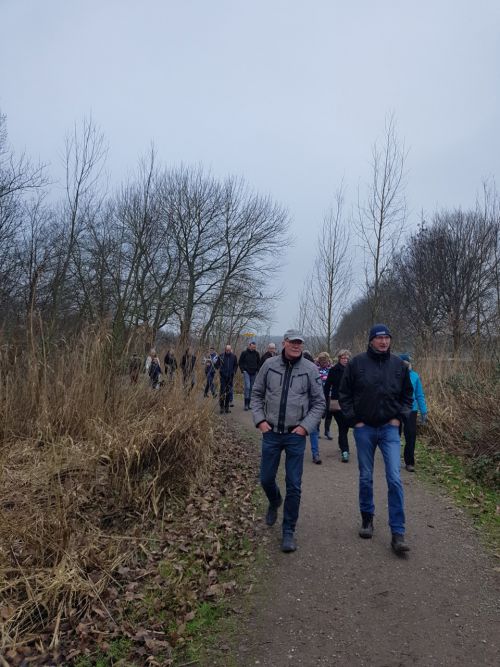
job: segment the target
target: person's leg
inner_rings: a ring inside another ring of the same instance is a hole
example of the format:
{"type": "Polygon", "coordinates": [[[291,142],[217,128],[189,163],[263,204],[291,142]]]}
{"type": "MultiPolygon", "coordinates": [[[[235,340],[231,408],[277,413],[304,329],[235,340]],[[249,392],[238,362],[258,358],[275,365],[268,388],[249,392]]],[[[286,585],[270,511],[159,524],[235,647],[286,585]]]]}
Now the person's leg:
{"type": "Polygon", "coordinates": [[[276,482],[276,476],[280,461],[284,435],[276,434],[272,432],[263,433],[262,444],[260,478],[261,484],[264,491],[272,508],[277,508],[281,502],[281,496],[279,488],[276,482]]]}
{"type": "Polygon", "coordinates": [[[228,379],[220,374],[220,387],[219,404],[221,412],[225,410],[228,393],[228,379]]]}
{"type": "Polygon", "coordinates": [[[324,423],[324,427],[325,437],[328,439],[332,439],[330,433],[332,418],[332,414],[327,408],[326,410],[324,423]]]}
{"type": "Polygon", "coordinates": [[[210,384],[210,377],[207,373],[206,380],[206,382],[204,390],[204,397],[207,397],[208,395],[210,384]]]}
{"type": "Polygon", "coordinates": [[[310,439],[312,459],[314,463],[320,460],[319,445],[319,429],[310,433],[310,439]]]}
{"type": "Polygon", "coordinates": [[[243,371],[244,389],[244,405],[246,410],[248,406],[250,401],[250,393],[251,389],[250,384],[250,376],[248,372],[247,371],[243,371]]]}
{"type": "Polygon", "coordinates": [[[361,513],[373,515],[375,510],[373,498],[373,479],[374,457],[376,446],[376,428],[367,425],[353,429],[357,452],[359,473],[359,504],[361,513]]]}
{"type": "Polygon", "coordinates": [[[347,424],[344,416],[341,411],[336,411],[332,413],[337,424],[338,430],[338,444],[341,452],[349,452],[348,435],[349,426],[347,424]]]}
{"type": "Polygon", "coordinates": [[[285,469],[286,493],[283,516],[283,534],[288,533],[294,533],[299,513],[304,456],[306,443],[306,437],[291,433],[282,436],[285,440],[285,469]]]}
{"type": "Polygon", "coordinates": [[[405,441],[404,456],[405,465],[414,466],[415,464],[414,455],[416,440],[417,414],[417,411],[412,411],[409,416],[405,419],[404,428],[405,441]]]}
{"type": "Polygon", "coordinates": [[[388,489],[388,501],[389,525],[392,533],[403,535],[405,531],[404,496],[400,475],[400,440],[397,426],[392,426],[387,424],[378,429],[378,444],[384,459],[386,477],[388,489]]]}

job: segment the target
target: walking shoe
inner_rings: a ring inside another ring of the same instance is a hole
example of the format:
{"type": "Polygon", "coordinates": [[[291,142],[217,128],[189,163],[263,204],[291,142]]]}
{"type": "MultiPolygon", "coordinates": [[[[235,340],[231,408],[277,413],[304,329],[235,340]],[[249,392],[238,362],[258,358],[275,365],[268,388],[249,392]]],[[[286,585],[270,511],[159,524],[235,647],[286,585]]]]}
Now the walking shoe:
{"type": "Polygon", "coordinates": [[[234,407],[234,403],[231,402],[230,405],[230,407],[234,407]]]}
{"type": "Polygon", "coordinates": [[[361,538],[368,539],[372,538],[374,529],[373,526],[373,514],[362,512],[362,525],[359,531],[359,535],[361,538]]]}
{"type": "Polygon", "coordinates": [[[290,553],[296,551],[297,547],[294,537],[293,533],[284,533],[283,535],[281,547],[281,551],[285,553],[290,553]]]}
{"type": "Polygon", "coordinates": [[[343,454],[342,455],[341,458],[342,462],[349,462],[349,452],[345,451],[341,453],[343,454]]]}
{"type": "Polygon", "coordinates": [[[223,413],[224,415],[224,411],[225,412],[223,408],[221,408],[220,411],[221,416],[223,413]]]}
{"type": "Polygon", "coordinates": [[[226,415],[227,413],[228,415],[231,411],[227,408],[225,410],[226,415]]]}
{"type": "Polygon", "coordinates": [[[322,460],[320,459],[319,455],[315,456],[314,456],[312,460],[314,464],[322,464],[322,460]]]}
{"type": "Polygon", "coordinates": [[[274,507],[270,505],[269,506],[265,517],[265,521],[268,526],[273,526],[277,520],[278,510],[282,503],[282,498],[280,497],[278,504],[274,507]]]}
{"type": "Polygon", "coordinates": [[[325,431],[325,437],[329,440],[333,440],[333,438],[330,433],[329,431],[325,431]]]}
{"type": "Polygon", "coordinates": [[[393,550],[396,554],[402,554],[410,550],[409,546],[405,542],[404,535],[395,533],[392,534],[391,546],[393,550]]]}
{"type": "Polygon", "coordinates": [[[415,466],[410,464],[407,464],[405,467],[408,472],[415,472],[415,466]]]}

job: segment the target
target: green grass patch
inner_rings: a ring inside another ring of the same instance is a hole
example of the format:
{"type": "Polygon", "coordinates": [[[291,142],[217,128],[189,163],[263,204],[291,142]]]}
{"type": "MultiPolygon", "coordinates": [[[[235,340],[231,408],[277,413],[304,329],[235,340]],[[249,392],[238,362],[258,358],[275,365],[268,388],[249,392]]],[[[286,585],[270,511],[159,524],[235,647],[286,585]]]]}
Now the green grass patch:
{"type": "Polygon", "coordinates": [[[90,656],[82,656],[76,659],[74,663],[74,667],[112,667],[115,665],[127,665],[127,667],[134,667],[135,663],[127,661],[132,645],[131,640],[125,637],[117,638],[110,642],[108,650],[105,653],[100,651],[90,656]]]}
{"type": "Polygon", "coordinates": [[[481,483],[471,476],[474,472],[463,458],[431,447],[422,441],[417,441],[416,454],[418,465],[418,473],[426,479],[437,484],[445,489],[452,499],[470,515],[486,543],[496,551],[500,552],[500,537],[499,494],[492,488],[481,483]]]}

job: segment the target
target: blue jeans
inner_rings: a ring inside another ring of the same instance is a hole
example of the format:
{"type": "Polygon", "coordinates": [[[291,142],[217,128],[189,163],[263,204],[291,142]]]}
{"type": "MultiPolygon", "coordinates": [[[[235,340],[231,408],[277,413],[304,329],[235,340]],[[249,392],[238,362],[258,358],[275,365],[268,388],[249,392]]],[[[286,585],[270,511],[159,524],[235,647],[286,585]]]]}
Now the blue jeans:
{"type": "Polygon", "coordinates": [[[263,434],[260,477],[261,484],[271,506],[276,507],[280,504],[281,494],[276,479],[282,451],[285,450],[285,474],[286,492],[283,515],[283,533],[294,533],[298,517],[301,494],[301,484],[306,441],[306,437],[291,433],[279,434],[270,431],[263,434]]]}
{"type": "Polygon", "coordinates": [[[400,440],[398,427],[386,424],[379,427],[375,427],[367,425],[353,428],[357,451],[359,471],[359,503],[361,512],[373,514],[375,509],[373,498],[373,478],[374,458],[376,447],[379,446],[384,460],[388,492],[389,525],[392,533],[405,534],[404,498],[403,489],[400,477],[400,440]]]}
{"type": "Polygon", "coordinates": [[[245,401],[250,401],[252,389],[257,374],[250,374],[246,371],[243,371],[244,387],[244,397],[245,401]]]}
{"type": "Polygon", "coordinates": [[[319,457],[319,429],[315,431],[309,433],[310,439],[311,451],[313,459],[316,457],[319,457]]]}

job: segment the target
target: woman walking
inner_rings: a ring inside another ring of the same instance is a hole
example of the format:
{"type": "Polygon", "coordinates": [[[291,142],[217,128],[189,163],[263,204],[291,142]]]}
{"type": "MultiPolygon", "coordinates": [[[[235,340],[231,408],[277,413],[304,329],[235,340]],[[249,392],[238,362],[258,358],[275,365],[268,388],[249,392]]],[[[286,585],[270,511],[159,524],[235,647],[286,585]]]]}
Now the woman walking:
{"type": "Polygon", "coordinates": [[[329,409],[338,426],[338,442],[341,453],[342,462],[349,462],[349,454],[348,433],[349,427],[341,410],[339,402],[339,387],[346,367],[351,357],[350,351],[346,349],[341,349],[337,355],[338,362],[330,368],[324,388],[327,405],[327,410],[329,409]]]}

